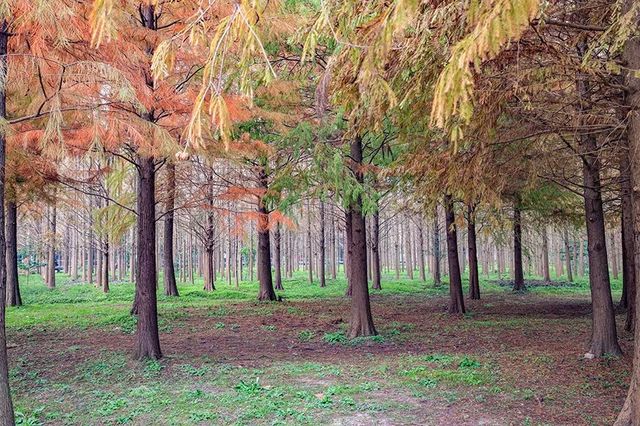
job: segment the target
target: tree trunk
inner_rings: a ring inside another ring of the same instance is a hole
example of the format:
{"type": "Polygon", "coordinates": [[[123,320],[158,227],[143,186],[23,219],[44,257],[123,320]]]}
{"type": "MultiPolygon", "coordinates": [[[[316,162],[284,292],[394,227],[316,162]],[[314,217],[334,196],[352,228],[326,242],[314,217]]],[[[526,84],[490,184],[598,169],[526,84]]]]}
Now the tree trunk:
{"type": "Polygon", "coordinates": [[[380,249],[379,245],[380,239],[380,222],[379,211],[377,208],[373,215],[372,234],[371,248],[372,256],[371,254],[372,268],[372,288],[377,290],[381,290],[381,276],[380,253],[380,249]]]}
{"type": "Polygon", "coordinates": [[[47,261],[46,283],[48,288],[51,289],[55,288],[56,282],[56,261],[55,257],[56,247],[56,236],[57,214],[57,209],[55,199],[50,209],[50,215],[48,221],[49,227],[48,231],[49,237],[49,243],[47,261]]]}
{"type": "Polygon", "coordinates": [[[438,210],[437,205],[434,209],[433,236],[433,277],[435,286],[439,286],[441,283],[440,254],[440,230],[439,225],[438,210]]]}
{"type": "MultiPolygon", "coordinates": [[[[351,316],[349,337],[354,338],[360,336],[369,336],[377,334],[372,318],[367,278],[366,239],[366,229],[365,218],[362,211],[362,198],[358,195],[355,200],[350,200],[349,205],[346,210],[347,222],[351,227],[346,231],[350,234],[349,279],[351,290],[351,316]]],[[[359,136],[352,139],[350,146],[350,168],[359,184],[364,183],[363,174],[361,168],[363,155],[361,138],[359,136]]]]}
{"type": "MultiPolygon", "coordinates": [[[[260,288],[258,298],[261,301],[273,301],[278,299],[273,287],[272,273],[271,268],[271,251],[270,242],[269,219],[269,213],[263,199],[261,197],[258,208],[258,214],[259,214],[257,226],[258,238],[258,277],[260,284],[260,288]]],[[[265,195],[268,191],[268,177],[264,168],[260,170],[259,180],[265,195]]]]}
{"type": "Polygon", "coordinates": [[[6,248],[7,290],[7,295],[6,300],[8,305],[13,306],[22,306],[22,301],[19,286],[18,266],[17,247],[17,205],[15,199],[11,198],[7,200],[6,217],[6,248]]]}
{"type": "Polygon", "coordinates": [[[621,223],[622,259],[623,287],[623,297],[621,301],[621,305],[627,308],[625,326],[626,331],[633,331],[635,322],[635,304],[636,290],[634,249],[633,208],[631,196],[631,177],[629,159],[629,149],[627,140],[619,155],[620,165],[621,193],[621,208],[622,212],[621,223]]]}
{"type": "Polygon", "coordinates": [[[308,279],[310,284],[314,283],[313,282],[313,261],[312,242],[311,219],[311,211],[310,202],[307,202],[307,257],[308,279]]]}
{"type": "Polygon", "coordinates": [[[549,260],[549,248],[547,228],[545,226],[542,231],[542,263],[543,279],[546,283],[551,281],[550,275],[549,260]]]}
{"type": "Polygon", "coordinates": [[[170,161],[167,164],[167,189],[167,197],[165,205],[164,230],[163,274],[164,282],[164,291],[166,296],[179,296],[176,280],[173,257],[174,257],[173,249],[174,231],[174,214],[176,187],[176,171],[174,162],[170,161]]]}
{"type": "Polygon", "coordinates": [[[411,232],[410,221],[409,217],[405,215],[404,220],[405,250],[405,264],[408,278],[413,281],[413,275],[414,269],[412,255],[412,247],[411,232]]]}
{"type": "Polygon", "coordinates": [[[320,226],[319,235],[320,239],[319,250],[320,259],[319,260],[319,267],[318,272],[320,283],[320,287],[326,287],[326,278],[325,274],[326,266],[326,260],[325,237],[325,205],[324,201],[320,200],[320,215],[319,222],[320,226]]]}
{"type": "MultiPolygon", "coordinates": [[[[282,283],[282,276],[281,245],[281,232],[280,223],[277,223],[274,230],[274,239],[275,273],[275,290],[284,290],[282,283]]],[[[323,282],[321,277],[321,286],[323,286],[323,282]]]]}
{"type": "Polygon", "coordinates": [[[477,243],[475,221],[475,207],[472,205],[468,205],[468,229],[467,233],[468,245],[469,269],[469,297],[473,300],[480,300],[479,272],[478,267],[477,247],[477,243]]]}
{"type": "MultiPolygon", "coordinates": [[[[631,176],[631,197],[633,208],[633,215],[634,221],[633,225],[634,255],[634,270],[636,283],[640,278],[640,78],[629,70],[626,77],[626,83],[628,90],[626,97],[626,103],[631,109],[628,123],[629,156],[631,176]]],[[[633,368],[628,394],[623,407],[616,421],[614,426],[636,426],[640,424],[640,327],[637,323],[639,317],[636,316],[633,368]]],[[[623,52],[623,58],[627,67],[631,70],[640,70],[640,38],[633,37],[626,41],[623,52]]],[[[632,33],[638,30],[640,26],[640,14],[636,13],[632,21],[632,33]]],[[[636,313],[640,308],[640,292],[636,292],[635,305],[636,313]]],[[[630,10],[634,0],[625,0],[624,11],[630,10]]]]}
{"type": "Polygon", "coordinates": [[[157,318],[157,300],[156,291],[157,279],[156,260],[155,189],[155,163],[153,159],[140,156],[138,161],[137,232],[137,252],[136,309],[138,317],[136,336],[136,342],[135,359],[149,358],[158,359],[162,356],[160,345],[157,318]]]}
{"type": "Polygon", "coordinates": [[[573,282],[572,267],[571,258],[572,250],[570,244],[568,231],[565,228],[564,233],[565,256],[566,269],[567,271],[567,278],[568,282],[573,282]]]}
{"type": "Polygon", "coordinates": [[[519,200],[516,200],[514,204],[513,219],[513,233],[514,243],[513,258],[514,284],[513,291],[524,291],[525,289],[524,277],[522,261],[522,243],[521,212],[519,204],[519,200]]]}
{"type": "MultiPolygon", "coordinates": [[[[591,134],[581,134],[579,138],[583,169],[584,202],[588,245],[589,269],[589,275],[592,303],[592,334],[589,353],[597,357],[607,354],[616,355],[622,354],[618,343],[613,302],[610,285],[605,234],[605,225],[601,190],[600,173],[599,149],[596,138],[591,134]]],[[[589,94],[589,88],[585,75],[579,75],[577,82],[578,91],[581,98],[585,101],[589,94]]],[[[578,47],[578,52],[581,57],[585,54],[587,47],[585,43],[581,42],[578,47]]],[[[581,111],[584,116],[589,111],[581,111]]],[[[586,120],[585,116],[580,120],[586,120]]],[[[581,110],[585,107],[580,105],[581,110]]]]}
{"type": "Polygon", "coordinates": [[[458,255],[457,232],[455,223],[454,206],[452,196],[447,194],[444,199],[445,209],[447,244],[450,291],[449,314],[461,314],[465,313],[465,309],[463,297],[462,284],[458,255]]]}
{"type": "MultiPolygon", "coordinates": [[[[0,426],[13,426],[15,422],[9,383],[9,378],[8,359],[6,341],[5,323],[6,297],[6,268],[5,215],[4,208],[5,186],[6,140],[5,132],[0,132],[0,426]]],[[[0,73],[5,76],[7,75],[7,47],[9,34],[6,21],[3,21],[0,30],[0,73]]],[[[0,80],[0,118],[6,119],[6,101],[5,78],[0,80]]]]}

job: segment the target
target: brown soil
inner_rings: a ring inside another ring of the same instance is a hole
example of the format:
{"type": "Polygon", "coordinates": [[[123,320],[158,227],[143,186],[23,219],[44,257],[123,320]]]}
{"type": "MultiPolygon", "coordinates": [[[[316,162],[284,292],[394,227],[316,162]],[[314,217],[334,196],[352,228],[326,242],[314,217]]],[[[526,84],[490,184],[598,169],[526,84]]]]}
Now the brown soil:
{"type": "MultiPolygon", "coordinates": [[[[186,317],[175,320],[172,331],[161,334],[162,351],[169,360],[205,357],[216,361],[246,366],[266,366],[285,360],[371,365],[371,361],[408,354],[427,354],[431,353],[468,354],[495,363],[499,372],[496,384],[499,388],[527,390],[528,397],[520,398],[506,392],[497,394],[489,403],[476,400],[471,393],[451,404],[417,401],[417,407],[409,413],[423,424],[519,424],[528,417],[533,424],[611,424],[624,400],[631,362],[632,337],[620,329],[621,342],[625,355],[618,360],[587,360],[583,358],[590,332],[590,308],[588,299],[578,296],[546,297],[505,293],[488,295],[481,301],[467,301],[471,315],[465,318],[445,314],[447,300],[442,298],[398,297],[373,297],[374,320],[384,336],[392,327],[392,322],[412,324],[413,328],[403,334],[403,339],[389,338],[382,343],[369,343],[353,346],[326,343],[322,339],[324,332],[334,332],[348,319],[349,303],[348,299],[329,299],[271,304],[267,310],[262,304],[241,304],[227,305],[228,314],[218,318],[209,309],[188,309],[186,317]],[[313,331],[316,337],[308,342],[300,342],[299,333],[304,330],[313,331]],[[218,322],[225,322],[225,328],[215,328],[218,322]]],[[[133,337],[116,330],[62,330],[22,333],[9,332],[9,340],[18,344],[9,351],[12,361],[21,358],[41,367],[52,377],[58,371],[71,370],[87,359],[99,356],[101,352],[133,347],[133,337]],[[66,351],[71,346],[78,347],[76,351],[66,351]]],[[[336,424],[367,424],[364,419],[340,419],[336,424]]],[[[400,418],[389,424],[404,424],[400,418]]]]}

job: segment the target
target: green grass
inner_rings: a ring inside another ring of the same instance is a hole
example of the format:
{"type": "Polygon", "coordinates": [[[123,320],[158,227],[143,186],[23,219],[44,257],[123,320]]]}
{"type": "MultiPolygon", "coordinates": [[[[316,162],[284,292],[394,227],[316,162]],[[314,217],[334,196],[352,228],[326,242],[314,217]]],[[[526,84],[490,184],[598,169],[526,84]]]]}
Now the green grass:
{"type": "MultiPolygon", "coordinates": [[[[136,362],[130,358],[129,347],[115,352],[103,352],[69,368],[47,374],[51,366],[37,364],[22,358],[12,358],[11,377],[19,425],[58,424],[161,424],[166,425],[223,424],[252,425],[347,423],[351,418],[363,424],[379,422],[392,424],[412,421],[406,416],[423,411],[425,401],[446,406],[471,395],[477,403],[507,396],[527,402],[535,396],[531,389],[516,387],[502,381],[500,368],[489,353],[466,354],[450,353],[451,349],[407,355],[396,353],[369,357],[371,348],[399,345],[417,338],[429,338],[409,319],[376,322],[380,336],[350,339],[345,335],[346,323],[342,323],[328,332],[311,329],[297,330],[291,344],[319,345],[334,351],[357,350],[362,356],[360,362],[309,361],[302,356],[259,367],[243,367],[230,360],[223,362],[174,354],[159,361],[136,362]]],[[[256,338],[276,336],[287,328],[287,323],[278,321],[278,315],[305,316],[304,304],[288,304],[287,301],[322,300],[328,304],[344,298],[346,283],[343,278],[328,281],[325,288],[307,282],[305,273],[301,272],[284,282],[284,303],[257,303],[257,282],[241,282],[238,287],[219,281],[214,292],[203,292],[201,279],[193,285],[179,284],[180,298],[168,298],[158,291],[159,325],[162,332],[179,332],[184,323],[176,320],[189,317],[193,309],[207,320],[214,333],[231,333],[245,324],[229,315],[268,318],[268,323],[256,324],[256,338]]],[[[70,329],[82,334],[88,328],[132,334],[137,322],[129,313],[135,289],[131,283],[113,283],[108,295],[91,285],[71,282],[59,273],[57,287],[49,291],[38,276],[21,277],[21,288],[25,306],[7,310],[8,337],[28,338],[43,330],[70,329]]],[[[433,283],[385,275],[381,291],[370,291],[374,299],[405,300],[409,297],[447,297],[448,284],[433,287],[433,283]]],[[[564,319],[474,317],[473,309],[468,317],[437,331],[453,333],[475,327],[481,332],[502,329],[540,328],[564,319]]],[[[569,295],[587,298],[589,291],[587,279],[578,279],[574,285],[559,287],[532,287],[528,294],[563,297],[569,295]]],[[[496,285],[497,276],[481,277],[482,294],[511,294],[510,288],[496,285]]],[[[541,352],[522,359],[537,366],[553,368],[555,359],[541,352]]],[[[625,377],[607,378],[612,386],[624,386],[625,377]]],[[[513,303],[527,303],[527,294],[513,295],[513,303]]],[[[614,297],[620,297],[620,280],[613,280],[614,297]]],[[[70,346],[59,351],[82,351],[82,347],[70,346]]],[[[492,306],[491,301],[484,304],[485,309],[492,306]]]]}
{"type": "MultiPolygon", "coordinates": [[[[7,325],[10,329],[53,328],[73,327],[82,329],[91,327],[119,329],[126,333],[134,332],[135,324],[129,313],[134,294],[134,286],[130,283],[112,283],[110,292],[106,294],[92,285],[70,282],[67,276],[58,273],[56,289],[47,289],[39,275],[21,276],[21,290],[25,306],[7,309],[7,325]]],[[[238,287],[219,281],[214,292],[202,291],[202,280],[198,279],[195,284],[179,284],[180,298],[165,297],[159,287],[158,298],[160,328],[169,331],[167,323],[177,315],[186,315],[185,309],[207,307],[209,317],[225,317],[229,310],[225,305],[232,302],[243,303],[255,301],[258,290],[257,282],[241,281],[238,287]]],[[[321,288],[315,283],[309,285],[304,272],[300,272],[284,283],[285,290],[277,293],[286,300],[297,301],[311,299],[343,297],[346,285],[344,278],[328,281],[327,287],[321,288]]],[[[371,290],[373,296],[397,296],[415,294],[430,296],[446,296],[448,289],[446,283],[435,288],[430,280],[426,283],[404,277],[397,281],[393,275],[385,275],[382,290],[371,290]]],[[[549,295],[583,294],[588,297],[588,278],[576,278],[574,285],[559,287],[533,287],[529,289],[530,293],[549,295]]],[[[484,275],[480,286],[483,293],[510,292],[509,288],[496,285],[497,275],[492,275],[487,279],[484,275]]],[[[618,298],[621,291],[621,280],[612,280],[614,298],[618,298]]],[[[292,315],[297,313],[298,307],[290,307],[292,315]]],[[[263,309],[267,315],[271,309],[266,305],[263,309]]]]}

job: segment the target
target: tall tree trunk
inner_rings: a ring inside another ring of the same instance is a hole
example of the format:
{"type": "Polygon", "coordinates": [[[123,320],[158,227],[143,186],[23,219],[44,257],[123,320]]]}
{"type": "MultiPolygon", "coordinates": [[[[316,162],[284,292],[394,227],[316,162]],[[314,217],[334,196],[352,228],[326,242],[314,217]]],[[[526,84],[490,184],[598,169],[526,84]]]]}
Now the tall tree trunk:
{"type": "Polygon", "coordinates": [[[450,314],[461,314],[465,313],[461,276],[458,255],[457,231],[455,223],[454,206],[452,196],[448,194],[444,196],[447,242],[448,264],[449,269],[450,295],[449,309],[448,310],[450,314]]]}
{"type": "Polygon", "coordinates": [[[319,222],[320,226],[319,233],[319,242],[320,240],[319,249],[319,267],[318,272],[320,284],[320,287],[326,287],[326,260],[325,237],[325,205],[324,201],[320,200],[320,213],[319,222]]]}
{"type": "MultiPolygon", "coordinates": [[[[349,279],[351,290],[351,317],[349,335],[352,339],[359,336],[369,336],[377,334],[372,318],[367,277],[367,265],[366,252],[367,248],[366,237],[366,226],[361,197],[357,195],[356,199],[350,200],[346,213],[346,222],[349,227],[347,231],[351,248],[349,255],[349,279]]],[[[360,185],[364,182],[363,173],[361,169],[363,156],[362,139],[358,136],[352,139],[350,146],[350,169],[360,185]]]]}
{"type": "Polygon", "coordinates": [[[380,222],[379,211],[377,208],[373,215],[372,234],[371,248],[372,254],[371,258],[372,264],[372,288],[377,290],[381,290],[381,276],[380,253],[380,249],[379,245],[380,241],[380,222]]]}
{"type": "Polygon", "coordinates": [[[13,306],[21,306],[22,302],[19,285],[17,246],[17,205],[14,198],[8,198],[6,204],[6,259],[7,281],[6,285],[7,291],[7,295],[6,300],[8,305],[13,306]]]}
{"type": "MultiPolygon", "coordinates": [[[[271,251],[270,242],[269,219],[269,213],[267,207],[264,203],[264,199],[260,199],[258,210],[258,224],[257,228],[258,236],[258,275],[260,286],[258,299],[261,301],[269,301],[278,300],[273,287],[272,273],[271,268],[271,251]]],[[[264,193],[268,193],[268,177],[264,168],[260,170],[259,179],[261,187],[264,191],[264,193]]]]}
{"type": "MultiPolygon", "coordinates": [[[[633,226],[634,252],[635,256],[634,263],[636,284],[640,279],[640,79],[632,70],[640,70],[640,38],[632,37],[624,44],[623,57],[626,66],[629,70],[626,76],[626,85],[628,89],[626,96],[626,104],[631,108],[628,124],[629,155],[631,182],[631,196],[634,222],[633,226]]],[[[634,352],[633,361],[633,370],[627,398],[621,411],[614,426],[636,426],[640,424],[640,333],[639,316],[636,315],[634,352]]],[[[632,21],[632,34],[638,31],[640,24],[640,13],[636,13],[632,21]]],[[[625,0],[624,11],[630,11],[635,0],[625,0]]],[[[636,292],[635,305],[636,312],[640,311],[640,292],[636,292]]]]}
{"type": "Polygon", "coordinates": [[[313,282],[313,262],[312,241],[311,218],[311,209],[310,200],[307,203],[307,257],[308,279],[310,284],[314,283],[313,282]]]}
{"type": "Polygon", "coordinates": [[[519,204],[519,200],[516,200],[514,204],[513,219],[513,239],[514,243],[513,258],[514,284],[513,291],[521,291],[525,290],[523,267],[522,260],[522,230],[521,225],[522,221],[521,216],[521,212],[519,204]]]}
{"type": "Polygon", "coordinates": [[[568,282],[573,282],[572,268],[571,257],[572,251],[569,238],[569,233],[565,228],[564,233],[565,256],[566,269],[567,271],[567,278],[568,282]]]}
{"type": "MultiPolygon", "coordinates": [[[[282,279],[282,271],[281,248],[281,230],[280,223],[277,223],[274,230],[274,240],[275,274],[275,290],[283,290],[282,279]]],[[[321,278],[321,286],[323,286],[323,282],[321,278]]]]}
{"type": "MultiPolygon", "coordinates": [[[[622,352],[618,343],[613,302],[610,285],[605,234],[605,226],[600,177],[600,162],[598,156],[599,149],[596,138],[591,134],[580,134],[579,138],[580,152],[582,158],[583,170],[584,203],[587,232],[589,264],[589,275],[592,303],[592,334],[589,353],[597,357],[607,354],[618,355],[622,352]]],[[[580,98],[586,102],[589,95],[590,89],[585,75],[579,73],[577,81],[577,87],[580,98]]],[[[581,58],[587,50],[586,44],[582,41],[578,47],[578,52],[581,58]]],[[[587,106],[580,104],[580,111],[583,115],[582,121],[586,120],[587,106]]]]}
{"type": "Polygon", "coordinates": [[[162,356],[160,346],[157,317],[157,299],[156,292],[157,278],[155,245],[156,241],[155,206],[155,163],[153,159],[140,156],[138,160],[137,231],[137,250],[136,309],[138,317],[136,336],[136,342],[135,359],[149,358],[158,359],[162,356]]]}
{"type": "Polygon", "coordinates": [[[469,268],[469,299],[476,300],[480,299],[479,273],[478,268],[477,243],[475,221],[475,207],[471,204],[467,206],[468,224],[468,228],[467,232],[468,246],[469,268]]]}
{"type": "Polygon", "coordinates": [[[49,289],[55,288],[56,282],[56,257],[55,259],[56,247],[57,209],[55,199],[50,208],[48,222],[49,227],[48,231],[49,237],[49,244],[48,248],[47,263],[46,284],[49,289]]]}
{"type": "Polygon", "coordinates": [[[440,252],[440,230],[439,225],[438,210],[437,205],[434,209],[433,236],[433,245],[432,249],[433,253],[433,275],[434,285],[438,287],[441,283],[440,252]]]}
{"type": "Polygon", "coordinates": [[[424,241],[424,235],[423,222],[421,217],[420,219],[420,223],[418,227],[418,256],[419,276],[421,283],[426,281],[425,254],[424,241]]]}
{"type": "Polygon", "coordinates": [[[549,260],[549,246],[547,229],[545,226],[542,231],[542,263],[543,279],[546,283],[551,281],[550,275],[549,260]]]}
{"type": "MultiPolygon", "coordinates": [[[[0,132],[0,426],[13,426],[15,422],[9,383],[9,375],[5,325],[6,295],[6,268],[5,215],[4,208],[5,186],[6,140],[5,132],[0,132]]],[[[3,21],[0,28],[0,74],[7,76],[7,48],[9,33],[7,22],[3,21]]],[[[6,79],[2,78],[0,82],[0,118],[4,120],[7,116],[6,111],[6,79]]]]}
{"type": "Polygon", "coordinates": [[[623,287],[623,297],[620,304],[627,308],[625,327],[626,331],[633,331],[635,322],[635,306],[636,290],[634,249],[633,208],[631,196],[631,177],[629,159],[629,150],[628,141],[627,139],[619,155],[620,167],[621,191],[621,208],[622,212],[621,223],[622,257],[623,287]]]}
{"type": "Polygon", "coordinates": [[[176,187],[176,167],[173,161],[167,162],[167,189],[167,197],[165,205],[164,230],[163,274],[164,282],[164,291],[166,296],[179,296],[175,275],[173,246],[174,236],[174,214],[176,187]]]}
{"type": "Polygon", "coordinates": [[[409,217],[405,215],[404,220],[405,250],[405,263],[406,267],[407,275],[410,280],[413,280],[413,275],[414,269],[412,255],[412,247],[411,230],[410,221],[409,217]]]}

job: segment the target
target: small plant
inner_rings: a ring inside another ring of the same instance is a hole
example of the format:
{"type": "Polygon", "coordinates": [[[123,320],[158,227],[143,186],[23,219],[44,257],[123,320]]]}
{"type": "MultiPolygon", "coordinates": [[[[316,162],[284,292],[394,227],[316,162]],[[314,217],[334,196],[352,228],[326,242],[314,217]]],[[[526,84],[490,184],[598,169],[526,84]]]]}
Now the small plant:
{"type": "Polygon", "coordinates": [[[256,378],[255,382],[251,382],[247,383],[242,380],[235,386],[236,391],[245,395],[254,396],[259,394],[263,392],[264,388],[259,384],[259,378],[256,378]]]}
{"type": "Polygon", "coordinates": [[[344,332],[340,331],[336,331],[338,332],[333,332],[325,333],[323,337],[323,340],[327,343],[335,344],[339,344],[346,343],[348,339],[347,338],[344,332]]]}
{"type": "Polygon", "coordinates": [[[265,325],[262,327],[264,330],[271,331],[276,331],[277,329],[278,328],[274,325],[265,325]]]}
{"type": "Polygon", "coordinates": [[[300,331],[298,335],[298,339],[303,342],[308,342],[312,340],[315,336],[315,332],[308,330],[302,330],[304,331],[300,331]]]}
{"type": "Polygon", "coordinates": [[[221,329],[225,328],[225,324],[222,322],[218,322],[215,324],[215,328],[217,329],[221,329]]]}
{"type": "Polygon", "coordinates": [[[158,376],[160,373],[164,368],[164,366],[157,360],[148,360],[145,364],[143,371],[143,375],[145,378],[154,377],[158,376]]]}
{"type": "Polygon", "coordinates": [[[464,356],[458,364],[459,368],[471,368],[475,369],[476,368],[480,368],[481,364],[476,360],[475,359],[464,356]]]}
{"type": "Polygon", "coordinates": [[[193,366],[189,364],[184,364],[179,366],[180,370],[186,374],[192,376],[197,377],[201,377],[205,375],[209,370],[209,369],[210,368],[205,365],[199,368],[193,366]]]}

